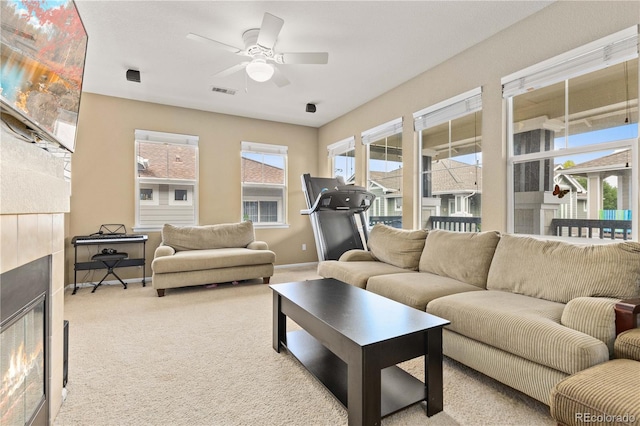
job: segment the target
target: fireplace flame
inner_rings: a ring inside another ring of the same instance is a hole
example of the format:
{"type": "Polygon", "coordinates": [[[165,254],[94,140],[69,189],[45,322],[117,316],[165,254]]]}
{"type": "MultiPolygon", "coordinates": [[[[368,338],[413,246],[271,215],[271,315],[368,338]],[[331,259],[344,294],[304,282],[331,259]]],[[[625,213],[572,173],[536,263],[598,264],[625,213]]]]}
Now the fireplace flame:
{"type": "Polygon", "coordinates": [[[2,379],[2,386],[0,389],[0,413],[10,413],[13,403],[17,402],[12,396],[19,395],[24,392],[24,385],[27,379],[32,372],[37,371],[42,361],[43,349],[43,344],[39,343],[30,354],[25,350],[24,341],[13,352],[10,356],[8,364],[8,368],[2,379]]]}

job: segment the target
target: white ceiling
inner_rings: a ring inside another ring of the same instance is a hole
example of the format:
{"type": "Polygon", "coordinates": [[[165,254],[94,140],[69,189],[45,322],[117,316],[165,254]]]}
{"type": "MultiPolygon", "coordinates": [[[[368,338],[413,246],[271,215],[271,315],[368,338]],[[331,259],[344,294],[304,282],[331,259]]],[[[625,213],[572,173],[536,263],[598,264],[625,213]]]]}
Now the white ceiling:
{"type": "Polygon", "coordinates": [[[111,1],[75,0],[89,37],[83,90],[92,93],[274,121],[319,127],[367,102],[549,5],[551,1],[222,1],[111,1]],[[243,47],[242,33],[248,29],[260,27],[265,11],[285,20],[275,47],[276,52],[329,52],[328,65],[278,65],[292,84],[279,89],[273,82],[257,83],[247,78],[244,71],[225,77],[212,77],[215,73],[240,61],[239,56],[208,44],[185,38],[191,32],[234,46],[243,47]],[[128,82],[124,76],[128,68],[140,70],[142,83],[128,82]],[[210,91],[213,86],[238,90],[234,96],[210,91]],[[317,103],[317,113],[304,112],[306,103],[317,103]]]}

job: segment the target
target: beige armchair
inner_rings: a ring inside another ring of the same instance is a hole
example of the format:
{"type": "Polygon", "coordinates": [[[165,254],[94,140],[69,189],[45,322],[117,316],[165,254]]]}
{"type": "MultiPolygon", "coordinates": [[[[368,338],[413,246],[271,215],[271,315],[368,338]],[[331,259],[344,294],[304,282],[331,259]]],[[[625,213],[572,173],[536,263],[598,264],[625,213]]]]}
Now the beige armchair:
{"type": "Polygon", "coordinates": [[[152,266],[152,284],[160,297],[165,296],[165,289],[172,288],[244,280],[262,277],[264,283],[268,283],[274,271],[275,253],[269,250],[266,242],[255,241],[253,224],[249,222],[242,223],[183,227],[178,227],[168,224],[164,225],[162,232],[162,244],[156,249],[152,266]]]}
{"type": "MultiPolygon", "coordinates": [[[[557,384],[550,393],[550,414],[560,425],[575,426],[588,424],[609,425],[619,424],[623,425],[640,424],[640,328],[633,328],[622,332],[616,337],[614,348],[614,359],[597,365],[570,376],[557,384]]],[[[628,312],[626,324],[636,326],[640,310],[640,298],[620,305],[620,310],[628,312]]]]}

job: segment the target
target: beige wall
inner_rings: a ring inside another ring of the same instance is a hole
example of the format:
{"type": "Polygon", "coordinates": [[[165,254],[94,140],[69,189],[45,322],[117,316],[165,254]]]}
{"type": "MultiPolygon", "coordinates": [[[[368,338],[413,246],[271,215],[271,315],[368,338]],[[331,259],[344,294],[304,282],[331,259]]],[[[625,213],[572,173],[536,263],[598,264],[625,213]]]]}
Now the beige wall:
{"type": "Polygon", "coordinates": [[[534,64],[618,31],[640,23],[640,2],[632,1],[616,2],[612,1],[580,2],[560,1],[549,6],[538,13],[388,92],[319,129],[318,168],[320,175],[329,176],[331,172],[327,159],[327,145],[350,136],[356,135],[356,169],[357,183],[363,186],[365,179],[365,152],[360,142],[361,132],[398,117],[404,117],[403,148],[405,155],[403,182],[406,194],[403,203],[403,224],[407,229],[417,225],[417,207],[414,201],[418,185],[417,146],[412,128],[412,113],[477,87],[483,87],[483,176],[482,213],[483,229],[507,230],[506,179],[506,129],[500,81],[502,77],[534,64]]]}
{"type": "MultiPolygon", "coordinates": [[[[298,214],[305,205],[300,185],[300,175],[306,172],[320,176],[330,176],[326,146],[352,135],[356,135],[356,183],[363,185],[365,180],[365,161],[360,132],[395,118],[404,116],[403,149],[405,156],[403,183],[407,195],[403,203],[403,222],[406,228],[416,226],[417,166],[418,149],[412,123],[412,113],[479,86],[483,87],[483,229],[507,230],[506,183],[506,129],[500,79],[506,75],[640,22],[640,2],[587,1],[575,2],[559,1],[538,13],[318,129],[114,98],[87,93],[83,94],[76,152],[73,157],[71,211],[67,219],[67,261],[68,283],[73,281],[73,252],[69,243],[71,236],[94,232],[101,223],[123,223],[129,228],[133,227],[135,210],[133,150],[133,130],[140,129],[198,135],[200,139],[200,224],[236,222],[240,215],[239,149],[241,140],[289,145],[288,212],[289,229],[257,229],[257,238],[267,241],[276,252],[278,265],[317,261],[313,235],[308,218],[298,214]],[[304,154],[314,151],[318,153],[316,159],[304,154]],[[307,244],[307,252],[301,250],[301,244],[307,244]]],[[[160,239],[159,234],[151,233],[147,251],[149,263],[160,239]]],[[[139,277],[141,272],[128,268],[128,277],[139,277]]]]}
{"type": "MultiPolygon", "coordinates": [[[[78,137],[72,163],[71,211],[67,219],[67,283],[73,283],[73,247],[69,242],[74,235],[86,235],[97,231],[102,223],[122,223],[131,231],[135,221],[134,129],[141,129],[199,136],[199,223],[206,224],[237,222],[241,219],[240,148],[241,141],[248,141],[288,146],[288,229],[256,229],[256,238],[267,242],[277,255],[277,264],[290,264],[316,261],[315,243],[308,217],[299,215],[300,209],[306,208],[299,176],[304,173],[317,174],[317,160],[307,154],[317,149],[317,129],[305,127],[135,101],[87,93],[83,93],[78,130],[78,137]],[[301,251],[302,244],[307,244],[307,251],[301,251]]],[[[150,233],[146,256],[149,266],[160,240],[160,233],[150,233]]],[[[141,277],[143,272],[136,268],[124,268],[117,272],[123,278],[141,277]]],[[[137,246],[117,246],[120,251],[136,252],[137,246]]],[[[100,279],[105,271],[95,271],[94,279],[100,279]]],[[[78,274],[78,282],[84,282],[85,271],[78,274]]],[[[89,253],[86,247],[80,253],[86,257],[89,253]]],[[[152,274],[147,266],[147,277],[152,274]]]]}

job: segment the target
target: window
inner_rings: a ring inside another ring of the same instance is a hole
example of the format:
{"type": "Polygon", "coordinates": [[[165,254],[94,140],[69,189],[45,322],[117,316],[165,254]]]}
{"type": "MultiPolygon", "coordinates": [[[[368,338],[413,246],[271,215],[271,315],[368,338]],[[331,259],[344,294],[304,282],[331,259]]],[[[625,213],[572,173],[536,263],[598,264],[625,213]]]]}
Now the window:
{"type": "Polygon", "coordinates": [[[136,167],[136,191],[137,195],[135,231],[146,231],[159,230],[166,223],[182,226],[197,224],[197,213],[198,141],[199,137],[141,130],[135,130],[136,167]]]}
{"type": "Polygon", "coordinates": [[[480,229],[482,182],[482,138],[481,134],[482,112],[481,88],[477,88],[414,113],[414,125],[418,135],[418,141],[420,149],[419,166],[421,177],[419,184],[420,198],[420,223],[422,228],[433,228],[433,223],[447,223],[447,217],[466,218],[458,229],[480,229]]]}
{"type": "Polygon", "coordinates": [[[372,226],[376,223],[383,223],[398,228],[402,228],[402,213],[396,210],[397,202],[401,205],[403,196],[402,185],[402,117],[362,133],[362,142],[367,148],[367,189],[376,195],[376,201],[368,211],[369,225],[372,226]]]}
{"type": "Polygon", "coordinates": [[[509,231],[515,233],[615,239],[620,238],[637,240],[638,192],[638,28],[632,27],[539,64],[503,79],[503,93],[507,100],[509,120],[509,231]],[[603,226],[598,220],[610,220],[611,226],[603,226]]]}
{"type": "Polygon", "coordinates": [[[257,226],[286,225],[286,177],[287,147],[249,142],[242,142],[241,152],[242,210],[242,220],[250,220],[257,226]]]}
{"type": "Polygon", "coordinates": [[[332,172],[332,176],[336,177],[340,176],[344,178],[345,183],[353,183],[355,178],[355,137],[351,137],[327,146],[329,159],[331,162],[332,172]]]}

